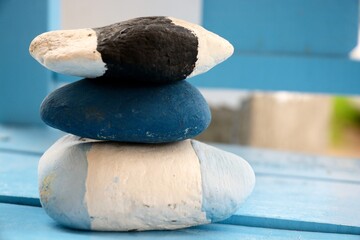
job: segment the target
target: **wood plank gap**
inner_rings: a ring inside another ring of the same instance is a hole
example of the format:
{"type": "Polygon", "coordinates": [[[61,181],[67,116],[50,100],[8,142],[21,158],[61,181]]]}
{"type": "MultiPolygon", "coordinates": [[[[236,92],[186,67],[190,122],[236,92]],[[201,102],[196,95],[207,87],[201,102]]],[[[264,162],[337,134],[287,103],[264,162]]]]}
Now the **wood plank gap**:
{"type": "Polygon", "coordinates": [[[359,185],[360,183],[360,181],[347,180],[339,179],[324,178],[318,177],[301,176],[295,175],[283,174],[269,173],[259,172],[255,171],[256,176],[266,176],[280,178],[289,178],[293,179],[310,180],[326,182],[330,182],[343,183],[359,185]]]}
{"type": "Polygon", "coordinates": [[[276,229],[289,230],[303,231],[310,232],[335,233],[340,234],[347,234],[360,235],[360,228],[355,226],[348,226],[333,224],[314,222],[309,222],[293,220],[276,218],[269,218],[252,216],[234,215],[229,218],[219,223],[223,224],[238,225],[252,227],[256,227],[276,229]]]}
{"type": "Polygon", "coordinates": [[[8,153],[12,154],[11,153],[27,155],[36,156],[40,156],[38,157],[42,156],[43,152],[22,150],[17,149],[13,149],[9,148],[0,147],[0,152],[3,153],[8,153]]]}
{"type": "Polygon", "coordinates": [[[0,203],[4,203],[18,205],[23,205],[37,207],[41,207],[40,200],[37,198],[24,197],[20,197],[10,196],[0,195],[0,203]]]}

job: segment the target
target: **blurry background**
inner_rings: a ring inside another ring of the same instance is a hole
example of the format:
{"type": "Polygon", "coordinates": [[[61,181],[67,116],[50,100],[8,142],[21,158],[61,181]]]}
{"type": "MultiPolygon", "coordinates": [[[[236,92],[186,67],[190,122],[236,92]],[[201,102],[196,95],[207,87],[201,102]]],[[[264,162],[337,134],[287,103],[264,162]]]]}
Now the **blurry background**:
{"type": "Polygon", "coordinates": [[[205,141],[247,145],[251,146],[317,154],[360,157],[360,100],[356,95],[360,93],[360,68],[358,47],[359,11],[359,0],[227,0],[223,1],[209,0],[189,0],[177,1],[157,0],[153,1],[139,0],[93,0],[87,1],[55,0],[43,1],[1,0],[0,5],[0,27],[8,30],[2,32],[0,48],[3,53],[0,64],[0,122],[4,125],[29,124],[42,124],[38,118],[38,106],[48,91],[75,79],[50,72],[43,68],[29,57],[27,48],[32,38],[48,29],[66,29],[90,27],[98,27],[139,16],[162,15],[172,16],[203,25],[232,42],[235,48],[233,57],[209,72],[189,80],[191,84],[197,85],[211,106],[213,119],[209,129],[197,138],[205,141]]]}

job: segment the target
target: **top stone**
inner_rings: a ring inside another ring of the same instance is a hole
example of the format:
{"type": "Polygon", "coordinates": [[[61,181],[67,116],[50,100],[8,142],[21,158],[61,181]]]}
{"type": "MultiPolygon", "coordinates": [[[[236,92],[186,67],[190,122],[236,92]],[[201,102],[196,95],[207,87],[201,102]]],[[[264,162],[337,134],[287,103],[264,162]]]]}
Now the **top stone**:
{"type": "Polygon", "coordinates": [[[203,73],[225,60],[232,55],[234,48],[228,41],[198,25],[170,17],[141,17],[99,28],[91,28],[72,30],[61,30],[44,33],[36,37],[31,43],[29,50],[31,55],[46,68],[59,73],[81,77],[94,78],[102,76],[133,81],[160,82],[164,83],[177,81],[203,73]]]}

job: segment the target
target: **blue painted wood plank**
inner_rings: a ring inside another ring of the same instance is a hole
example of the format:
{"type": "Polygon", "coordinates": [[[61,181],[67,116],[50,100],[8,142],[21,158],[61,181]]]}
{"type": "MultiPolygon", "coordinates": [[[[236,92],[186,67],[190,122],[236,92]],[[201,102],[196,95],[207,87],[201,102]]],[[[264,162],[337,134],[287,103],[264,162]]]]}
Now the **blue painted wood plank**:
{"type": "Polygon", "coordinates": [[[294,153],[292,152],[278,151],[266,149],[243,147],[237,145],[219,144],[213,144],[217,147],[243,157],[249,162],[257,174],[265,175],[280,176],[292,178],[304,178],[318,180],[324,180],[344,182],[360,184],[360,159],[343,158],[294,153]]]}
{"type": "Polygon", "coordinates": [[[36,0],[32,1],[22,0],[17,1],[7,0],[1,0],[0,7],[0,28],[2,32],[0,40],[0,49],[1,53],[0,64],[0,110],[0,123],[27,123],[42,124],[38,113],[39,105],[48,92],[50,86],[51,72],[47,70],[31,58],[28,50],[30,42],[34,37],[43,32],[48,31],[57,25],[56,15],[58,0],[36,0]]]}
{"type": "Polygon", "coordinates": [[[18,153],[5,153],[0,151],[0,202],[40,206],[38,191],[37,176],[37,167],[40,155],[34,155],[18,153]]]}
{"type": "Polygon", "coordinates": [[[355,47],[357,43],[358,21],[358,0],[274,0],[270,1],[266,0],[229,0],[225,1],[209,0],[204,0],[203,7],[203,23],[205,27],[223,36],[233,43],[237,51],[244,52],[280,52],[287,53],[292,52],[308,54],[314,53],[333,54],[346,54],[355,47]]]}
{"type": "Polygon", "coordinates": [[[0,150],[5,151],[10,151],[23,152],[31,154],[37,154],[39,155],[46,151],[55,141],[66,133],[44,126],[28,125],[8,125],[0,124],[0,150]]]}
{"type": "Polygon", "coordinates": [[[35,240],[47,239],[132,239],[136,238],[141,239],[157,239],[161,238],[170,239],[204,239],[208,240],[215,239],[241,239],[245,240],[250,239],[301,239],[305,240],[316,239],[332,240],[345,239],[351,240],[356,239],[360,236],[339,234],[293,231],[273,229],[226,225],[220,224],[213,224],[172,231],[161,231],[139,232],[122,233],[110,232],[93,232],[79,231],[62,228],[50,219],[41,208],[6,204],[0,204],[0,238],[9,240],[18,239],[37,239],[35,240]]]}
{"type": "Polygon", "coordinates": [[[40,201],[38,197],[37,198],[18,196],[14,196],[0,195],[0,203],[6,203],[20,205],[32,206],[37,207],[41,207],[41,205],[40,201]]]}
{"type": "Polygon", "coordinates": [[[249,198],[232,217],[223,223],[226,223],[262,227],[267,227],[283,229],[294,229],[308,231],[330,232],[343,233],[360,234],[360,184],[355,184],[333,181],[323,181],[298,178],[275,177],[270,175],[266,175],[256,174],[256,185],[253,193],[249,198]]]}
{"type": "Polygon", "coordinates": [[[360,61],[351,60],[347,58],[327,57],[299,55],[279,55],[271,54],[267,55],[247,54],[236,53],[230,59],[206,73],[191,78],[189,81],[199,87],[222,88],[235,88],[251,90],[278,91],[287,91],[317,93],[346,94],[360,94],[360,61]]]}

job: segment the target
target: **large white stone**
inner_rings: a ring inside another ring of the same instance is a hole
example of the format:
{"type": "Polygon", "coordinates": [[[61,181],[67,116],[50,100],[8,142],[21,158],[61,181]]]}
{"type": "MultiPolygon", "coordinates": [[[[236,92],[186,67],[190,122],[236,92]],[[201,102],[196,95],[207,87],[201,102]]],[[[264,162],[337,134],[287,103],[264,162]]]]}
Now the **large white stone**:
{"type": "Polygon", "coordinates": [[[39,164],[39,187],[41,203],[46,212],[56,221],[68,227],[82,229],[112,231],[134,231],[169,229],[175,229],[224,220],[237,210],[240,205],[252,191],[255,183],[255,177],[252,169],[246,161],[235,155],[193,140],[188,140],[167,144],[130,144],[83,139],[72,135],[66,135],[55,143],[42,157],[39,164]]]}

